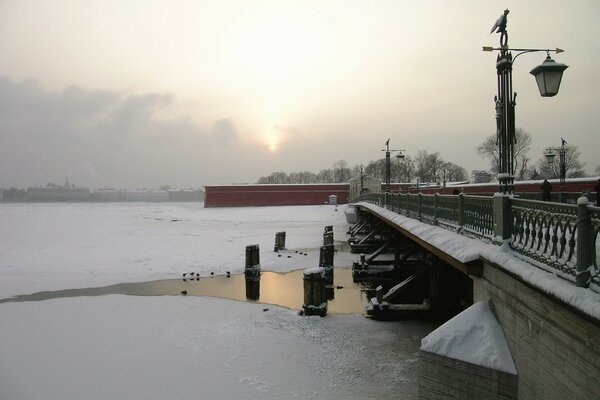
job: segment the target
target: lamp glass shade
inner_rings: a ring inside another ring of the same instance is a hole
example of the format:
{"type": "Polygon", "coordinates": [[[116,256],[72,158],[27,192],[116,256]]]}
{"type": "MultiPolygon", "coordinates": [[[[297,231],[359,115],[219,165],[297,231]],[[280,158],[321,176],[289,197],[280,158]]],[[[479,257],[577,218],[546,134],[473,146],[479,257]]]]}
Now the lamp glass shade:
{"type": "Polygon", "coordinates": [[[400,162],[401,162],[405,159],[405,155],[402,153],[398,153],[396,156],[397,160],[400,162]]]}
{"type": "Polygon", "coordinates": [[[545,153],[545,157],[548,164],[553,164],[554,162],[555,157],[555,153],[550,151],[548,151],[545,153]]]}
{"type": "Polygon", "coordinates": [[[557,63],[548,56],[542,64],[532,69],[530,73],[535,77],[540,93],[541,97],[554,97],[558,92],[562,78],[563,72],[568,66],[564,64],[557,63]]]}

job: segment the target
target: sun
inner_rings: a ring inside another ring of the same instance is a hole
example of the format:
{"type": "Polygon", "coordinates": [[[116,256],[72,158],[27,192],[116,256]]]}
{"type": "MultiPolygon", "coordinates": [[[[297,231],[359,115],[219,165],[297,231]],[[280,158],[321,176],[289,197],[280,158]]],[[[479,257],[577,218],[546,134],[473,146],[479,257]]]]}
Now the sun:
{"type": "Polygon", "coordinates": [[[278,150],[279,145],[277,136],[275,132],[272,132],[268,135],[267,140],[267,145],[269,150],[274,153],[278,150]]]}

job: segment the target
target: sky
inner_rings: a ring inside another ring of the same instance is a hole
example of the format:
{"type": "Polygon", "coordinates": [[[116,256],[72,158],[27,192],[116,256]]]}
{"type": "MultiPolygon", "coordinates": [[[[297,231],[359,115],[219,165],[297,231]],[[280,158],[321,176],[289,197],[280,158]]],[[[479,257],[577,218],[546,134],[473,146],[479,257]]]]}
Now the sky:
{"type": "Polygon", "coordinates": [[[586,172],[592,174],[599,163],[600,89],[600,2],[593,0],[478,1],[474,0],[384,1],[236,1],[169,0],[125,1],[38,0],[24,1],[0,0],[0,187],[26,187],[65,182],[93,188],[156,188],[162,185],[185,188],[224,183],[251,183],[272,172],[319,171],[342,159],[354,166],[381,158],[385,142],[413,157],[420,150],[439,152],[442,158],[471,170],[489,168],[489,162],[478,155],[474,147],[495,132],[496,53],[482,52],[482,46],[499,46],[499,34],[490,34],[491,27],[506,7],[511,10],[507,20],[510,47],[561,48],[566,52],[551,57],[568,65],[557,97],[541,98],[530,70],[545,59],[544,52],[520,56],[513,66],[513,86],[517,94],[516,125],[532,135],[531,161],[536,162],[548,146],[559,146],[561,137],[580,149],[586,172]]]}

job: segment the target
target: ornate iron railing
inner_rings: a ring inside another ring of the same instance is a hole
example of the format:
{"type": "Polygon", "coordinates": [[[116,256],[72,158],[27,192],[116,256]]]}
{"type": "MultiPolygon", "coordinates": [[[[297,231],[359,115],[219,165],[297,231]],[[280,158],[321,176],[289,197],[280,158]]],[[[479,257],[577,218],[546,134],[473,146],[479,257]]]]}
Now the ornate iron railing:
{"type": "Polygon", "coordinates": [[[464,219],[463,228],[466,234],[479,238],[492,239],[494,234],[493,229],[493,198],[480,196],[464,196],[464,205],[463,209],[464,219]]]}
{"type": "MultiPolygon", "coordinates": [[[[550,270],[566,279],[576,282],[578,286],[590,287],[600,293],[600,270],[598,266],[600,243],[600,208],[589,205],[585,202],[576,205],[510,198],[507,209],[502,213],[508,213],[510,245],[515,252],[531,260],[539,267],[550,270]]],[[[502,206],[502,201],[495,205],[494,197],[464,195],[386,194],[365,194],[351,202],[364,201],[384,207],[411,218],[452,230],[470,237],[491,241],[498,238],[498,227],[500,220],[494,223],[494,218],[501,218],[494,208],[502,206]]],[[[508,237],[502,232],[500,239],[508,237]]]]}
{"type": "Polygon", "coordinates": [[[513,219],[511,248],[516,251],[559,271],[567,277],[574,279],[576,275],[577,208],[577,206],[558,203],[550,203],[541,201],[513,199],[511,205],[513,219]]]}

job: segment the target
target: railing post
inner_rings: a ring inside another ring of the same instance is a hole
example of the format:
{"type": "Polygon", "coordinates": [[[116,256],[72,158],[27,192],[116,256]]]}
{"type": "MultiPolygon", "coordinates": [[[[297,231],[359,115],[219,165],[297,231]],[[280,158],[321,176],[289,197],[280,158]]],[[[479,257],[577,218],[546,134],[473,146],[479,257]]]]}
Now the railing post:
{"type": "Polygon", "coordinates": [[[506,243],[510,244],[512,233],[512,215],[510,197],[507,195],[496,193],[493,199],[493,217],[494,241],[499,244],[506,243]]]}
{"type": "Polygon", "coordinates": [[[459,231],[461,231],[464,225],[464,219],[465,221],[464,212],[464,196],[461,192],[458,196],[458,219],[459,231]]]}
{"type": "Polygon", "coordinates": [[[439,197],[438,193],[435,193],[434,196],[434,208],[433,223],[434,225],[438,225],[438,213],[439,197]]]}
{"type": "Polygon", "coordinates": [[[594,258],[594,253],[595,249],[592,241],[593,235],[593,227],[590,214],[588,207],[589,201],[584,195],[577,200],[578,210],[576,248],[577,264],[576,287],[588,287],[590,282],[591,275],[590,268],[593,264],[594,258]]]}
{"type": "Polygon", "coordinates": [[[419,191],[417,199],[417,212],[418,220],[421,221],[422,221],[421,212],[421,199],[422,195],[419,191]]]}

